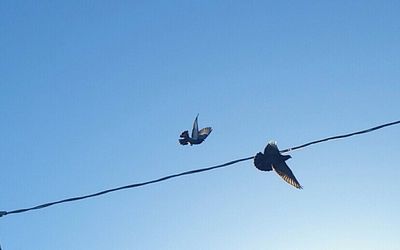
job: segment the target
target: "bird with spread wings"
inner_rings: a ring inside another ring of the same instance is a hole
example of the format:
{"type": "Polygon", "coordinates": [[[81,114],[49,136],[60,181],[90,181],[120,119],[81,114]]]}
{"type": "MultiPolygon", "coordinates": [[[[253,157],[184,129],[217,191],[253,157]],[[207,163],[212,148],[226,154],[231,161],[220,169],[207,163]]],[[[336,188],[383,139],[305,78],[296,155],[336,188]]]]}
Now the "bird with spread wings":
{"type": "Polygon", "coordinates": [[[270,171],[274,170],[282,179],[291,185],[299,189],[302,189],[302,187],[285,161],[292,157],[289,155],[282,155],[279,151],[278,146],[277,148],[276,142],[269,142],[265,148],[264,153],[258,152],[254,158],[254,164],[256,168],[262,171],[270,171]]]}
{"type": "Polygon", "coordinates": [[[212,127],[208,127],[202,128],[200,131],[198,128],[198,118],[199,114],[197,114],[196,118],[195,118],[192,130],[192,133],[190,137],[189,134],[188,130],[185,131],[181,133],[180,137],[179,142],[182,145],[186,145],[190,144],[192,147],[192,145],[201,144],[208,136],[212,131],[212,127]]]}

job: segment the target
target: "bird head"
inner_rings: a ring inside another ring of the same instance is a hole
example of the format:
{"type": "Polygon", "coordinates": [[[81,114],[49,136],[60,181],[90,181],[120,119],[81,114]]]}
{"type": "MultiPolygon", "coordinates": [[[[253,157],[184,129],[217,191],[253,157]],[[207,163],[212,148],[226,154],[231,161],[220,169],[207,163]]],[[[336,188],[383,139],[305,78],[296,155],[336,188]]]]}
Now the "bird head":
{"type": "Polygon", "coordinates": [[[183,132],[182,132],[180,136],[182,138],[188,138],[189,136],[189,134],[187,130],[183,132]]]}
{"type": "Polygon", "coordinates": [[[270,141],[267,143],[275,148],[277,148],[277,142],[275,141],[271,141],[273,140],[270,141]]]}

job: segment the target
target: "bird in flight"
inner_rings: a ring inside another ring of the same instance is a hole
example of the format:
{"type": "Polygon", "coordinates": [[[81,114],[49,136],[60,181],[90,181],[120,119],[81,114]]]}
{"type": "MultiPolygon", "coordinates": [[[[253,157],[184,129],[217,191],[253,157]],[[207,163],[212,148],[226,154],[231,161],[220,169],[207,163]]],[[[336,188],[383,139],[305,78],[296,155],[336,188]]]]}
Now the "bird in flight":
{"type": "Polygon", "coordinates": [[[254,159],[254,164],[256,168],[262,171],[270,171],[274,170],[281,178],[291,185],[299,189],[302,189],[302,187],[288,166],[288,165],[284,162],[292,157],[289,155],[284,155],[280,154],[279,150],[275,142],[269,142],[265,148],[264,153],[258,152],[254,159]]]}
{"type": "Polygon", "coordinates": [[[179,142],[181,145],[185,145],[190,144],[192,147],[192,145],[201,144],[208,136],[212,131],[212,127],[208,127],[202,128],[200,131],[198,128],[198,118],[199,114],[198,113],[194,121],[191,137],[190,138],[188,130],[185,131],[181,133],[180,137],[179,142]]]}

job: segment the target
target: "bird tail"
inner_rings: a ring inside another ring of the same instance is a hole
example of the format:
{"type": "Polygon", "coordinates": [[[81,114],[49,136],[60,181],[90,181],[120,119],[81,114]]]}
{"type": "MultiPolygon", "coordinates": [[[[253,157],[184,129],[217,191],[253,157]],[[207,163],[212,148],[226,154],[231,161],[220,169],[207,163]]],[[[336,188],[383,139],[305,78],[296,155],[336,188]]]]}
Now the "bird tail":
{"type": "Polygon", "coordinates": [[[182,145],[187,145],[189,143],[187,139],[179,139],[179,143],[182,145]]]}

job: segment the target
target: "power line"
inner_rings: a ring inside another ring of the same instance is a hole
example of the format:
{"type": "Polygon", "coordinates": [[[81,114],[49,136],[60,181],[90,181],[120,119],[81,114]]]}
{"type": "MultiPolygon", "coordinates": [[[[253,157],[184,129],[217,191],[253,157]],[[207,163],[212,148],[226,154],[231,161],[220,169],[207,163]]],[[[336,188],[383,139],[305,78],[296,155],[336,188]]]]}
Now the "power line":
{"type": "Polygon", "coordinates": [[[0,211],[0,217],[8,214],[12,214],[26,212],[31,210],[35,210],[40,209],[54,205],[62,203],[75,201],[93,197],[103,195],[111,192],[138,187],[167,180],[173,178],[186,175],[198,173],[208,171],[214,169],[225,167],[242,161],[246,161],[254,158],[254,156],[240,159],[232,161],[222,164],[210,167],[200,169],[192,170],[180,173],[167,176],[157,179],[140,183],[137,183],[106,190],[88,195],[70,198],[52,202],[47,203],[29,208],[20,209],[7,212],[8,211],[0,211]]]}
{"type": "Polygon", "coordinates": [[[302,145],[280,151],[282,153],[288,152],[302,148],[315,144],[331,140],[339,139],[352,136],[366,133],[386,127],[398,124],[400,123],[400,119],[399,121],[388,123],[371,128],[360,131],[355,132],[347,134],[335,136],[330,137],[318,140],[303,144],[302,145]]]}
{"type": "MultiPolygon", "coordinates": [[[[251,157],[242,158],[218,165],[205,168],[198,169],[182,172],[183,173],[174,174],[156,179],[144,182],[132,184],[115,188],[109,189],[95,193],[87,195],[75,197],[47,203],[32,207],[28,208],[19,209],[10,211],[0,211],[0,217],[10,214],[14,214],[26,212],[28,211],[42,209],[53,205],[85,199],[102,195],[113,192],[120,191],[120,190],[134,188],[163,181],[181,176],[193,174],[207,171],[215,169],[229,166],[237,163],[250,160],[254,158],[254,156],[249,156],[251,157]]],[[[315,144],[331,140],[339,139],[356,135],[367,133],[386,127],[398,124],[400,123],[400,120],[394,122],[388,123],[371,128],[347,134],[335,136],[330,137],[306,143],[299,146],[294,147],[279,151],[282,153],[288,152],[309,146],[315,144]]]]}

